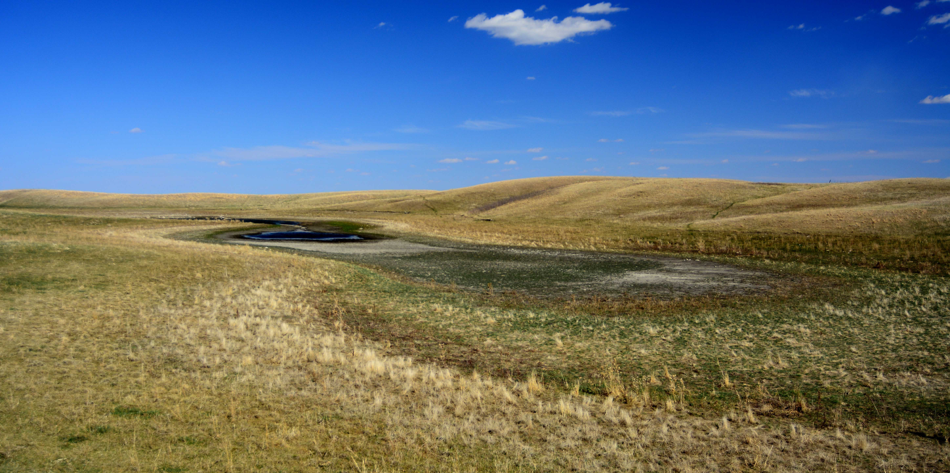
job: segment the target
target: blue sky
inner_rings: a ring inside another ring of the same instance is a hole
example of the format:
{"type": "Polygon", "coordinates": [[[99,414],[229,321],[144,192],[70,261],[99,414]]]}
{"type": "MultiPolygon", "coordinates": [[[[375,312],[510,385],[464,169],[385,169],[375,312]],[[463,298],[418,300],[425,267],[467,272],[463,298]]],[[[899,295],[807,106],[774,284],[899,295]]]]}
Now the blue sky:
{"type": "Polygon", "coordinates": [[[1,2],[0,11],[0,189],[42,188],[141,193],[197,192],[290,193],[377,189],[446,189],[517,178],[560,175],[700,177],[789,182],[851,181],[906,177],[950,178],[950,0],[865,2],[507,2],[1,2]]]}

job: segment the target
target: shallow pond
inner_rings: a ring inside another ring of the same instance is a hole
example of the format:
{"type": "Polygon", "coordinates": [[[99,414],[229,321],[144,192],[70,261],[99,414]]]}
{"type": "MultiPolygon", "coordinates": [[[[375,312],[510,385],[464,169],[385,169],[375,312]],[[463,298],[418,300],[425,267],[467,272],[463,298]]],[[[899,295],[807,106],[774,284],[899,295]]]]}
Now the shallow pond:
{"type": "Polygon", "coordinates": [[[303,241],[326,242],[355,241],[365,240],[360,235],[351,234],[324,232],[318,232],[303,230],[295,230],[293,231],[284,231],[266,232],[242,235],[241,238],[255,240],[280,241],[303,241]]]}

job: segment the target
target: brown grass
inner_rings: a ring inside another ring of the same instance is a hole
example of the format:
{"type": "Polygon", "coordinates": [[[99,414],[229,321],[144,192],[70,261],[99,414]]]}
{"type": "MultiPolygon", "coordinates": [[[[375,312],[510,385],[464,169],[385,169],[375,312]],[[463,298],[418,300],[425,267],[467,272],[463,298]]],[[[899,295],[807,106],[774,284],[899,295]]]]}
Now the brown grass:
{"type": "MultiPolygon", "coordinates": [[[[656,409],[645,389],[601,398],[542,384],[539,378],[501,379],[460,372],[386,353],[387,348],[340,330],[340,311],[354,309],[338,303],[359,271],[343,264],[257,249],[173,241],[165,237],[173,232],[222,229],[226,224],[50,217],[0,211],[0,276],[4,283],[0,304],[0,471],[75,471],[424,470],[464,471],[743,470],[795,471],[804,470],[931,469],[947,462],[950,451],[923,441],[864,432],[820,430],[777,419],[764,425],[750,410],[710,418],[684,412],[682,403],[671,397],[656,409]]],[[[669,382],[674,376],[660,372],[657,382],[669,382]]]]}

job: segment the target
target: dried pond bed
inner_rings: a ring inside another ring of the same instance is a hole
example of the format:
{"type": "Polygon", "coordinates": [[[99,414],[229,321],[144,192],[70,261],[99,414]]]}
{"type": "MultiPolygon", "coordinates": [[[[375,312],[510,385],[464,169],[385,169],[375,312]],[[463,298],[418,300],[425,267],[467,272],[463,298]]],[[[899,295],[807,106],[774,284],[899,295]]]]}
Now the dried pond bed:
{"type": "Polygon", "coordinates": [[[255,241],[238,238],[247,231],[220,234],[218,238],[230,243],[284,248],[309,253],[323,257],[376,267],[404,275],[419,282],[433,282],[470,291],[514,291],[537,297],[567,297],[597,294],[616,296],[624,294],[646,294],[670,297],[707,294],[742,295],[764,292],[771,288],[777,276],[766,273],[713,262],[662,256],[519,248],[468,244],[432,239],[383,239],[350,242],[340,241],[329,243],[302,241],[255,241]]]}

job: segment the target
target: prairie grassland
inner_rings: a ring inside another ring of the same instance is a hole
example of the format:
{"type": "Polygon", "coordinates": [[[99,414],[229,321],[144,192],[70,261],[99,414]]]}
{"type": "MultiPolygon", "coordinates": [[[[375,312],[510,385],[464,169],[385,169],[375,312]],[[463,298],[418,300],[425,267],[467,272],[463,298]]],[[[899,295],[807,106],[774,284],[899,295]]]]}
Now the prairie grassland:
{"type": "Polygon", "coordinates": [[[821,428],[802,418],[783,416],[751,400],[721,412],[690,406],[691,378],[680,366],[699,365],[690,355],[718,358],[723,393],[743,383],[749,365],[784,377],[786,366],[813,366],[806,374],[842,389],[896,389],[940,403],[946,390],[946,280],[922,275],[870,280],[840,304],[817,305],[797,315],[753,313],[741,321],[715,319],[721,314],[700,312],[684,318],[622,320],[599,318],[604,337],[581,337],[592,319],[555,320],[555,313],[488,307],[476,297],[407,285],[348,264],[258,249],[170,240],[170,233],[222,230],[229,224],[219,223],[52,216],[0,209],[0,471],[272,471],[349,470],[532,471],[675,470],[680,471],[939,470],[950,462],[950,447],[930,439],[877,431],[855,423],[821,428]],[[368,314],[509,345],[584,353],[610,350],[620,330],[631,330],[627,341],[644,363],[644,384],[632,383],[619,362],[603,368],[606,397],[533,374],[500,378],[406,358],[397,349],[359,336],[350,322],[368,314]],[[533,337],[560,323],[564,332],[548,341],[533,337]],[[667,394],[657,402],[656,382],[667,394]],[[664,356],[682,359],[682,364],[666,363],[664,356]]]}
{"type": "Polygon", "coordinates": [[[264,196],[197,194],[148,196],[36,190],[0,191],[0,208],[55,209],[60,213],[130,216],[163,215],[207,215],[349,219],[372,220],[392,230],[480,243],[610,251],[656,251],[764,258],[815,264],[858,266],[950,276],[950,179],[907,179],[841,184],[779,184],[706,179],[656,179],[601,177],[551,177],[500,182],[446,191],[386,191],[264,196]]]}

